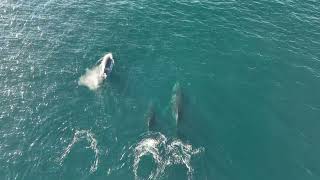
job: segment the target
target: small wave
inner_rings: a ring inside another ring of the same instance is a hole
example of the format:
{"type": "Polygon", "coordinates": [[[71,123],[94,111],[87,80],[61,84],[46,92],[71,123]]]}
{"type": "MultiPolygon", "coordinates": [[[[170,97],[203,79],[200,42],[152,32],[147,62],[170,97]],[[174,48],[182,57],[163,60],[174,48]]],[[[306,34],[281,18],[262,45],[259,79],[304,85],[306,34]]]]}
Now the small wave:
{"type": "Polygon", "coordinates": [[[178,139],[168,140],[164,135],[160,133],[150,134],[149,133],[148,137],[142,140],[135,146],[134,150],[134,154],[133,171],[136,179],[144,179],[141,177],[139,177],[138,172],[139,164],[142,157],[147,155],[151,155],[156,165],[156,169],[152,171],[147,179],[159,179],[165,172],[167,168],[173,165],[183,165],[187,168],[188,172],[188,179],[192,179],[193,174],[194,170],[191,164],[191,158],[195,155],[200,153],[204,151],[204,148],[193,148],[192,145],[185,143],[178,139]]]}
{"type": "Polygon", "coordinates": [[[94,137],[94,134],[92,133],[88,130],[81,130],[79,131],[77,130],[74,135],[72,142],[68,145],[61,157],[60,156],[59,161],[61,166],[63,162],[66,157],[70,152],[75,143],[84,138],[90,143],[90,147],[95,154],[95,160],[91,166],[90,169],[90,173],[92,173],[96,171],[98,166],[99,160],[99,151],[97,147],[98,142],[97,141],[94,137]]]}

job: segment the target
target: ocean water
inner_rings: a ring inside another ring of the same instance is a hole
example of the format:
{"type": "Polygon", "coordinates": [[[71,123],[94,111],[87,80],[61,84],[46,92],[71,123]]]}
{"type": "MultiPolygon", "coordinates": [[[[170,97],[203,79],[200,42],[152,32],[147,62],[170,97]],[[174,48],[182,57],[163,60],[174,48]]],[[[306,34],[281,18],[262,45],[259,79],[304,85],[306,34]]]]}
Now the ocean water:
{"type": "Polygon", "coordinates": [[[319,180],[320,174],[320,0],[262,0],[258,1],[174,0],[91,0],[0,0],[0,180],[45,180],[138,179],[263,180],[319,180]],[[89,88],[78,82],[88,72],[95,72],[96,62],[108,52],[112,52],[115,62],[113,72],[105,81],[97,79],[94,75],[88,79],[98,82],[94,88],[89,88]],[[181,117],[178,126],[172,114],[171,103],[174,99],[173,88],[176,83],[180,84],[183,95],[181,106],[181,117]],[[146,119],[150,104],[154,105],[155,122],[153,131],[148,131],[146,119]]]}

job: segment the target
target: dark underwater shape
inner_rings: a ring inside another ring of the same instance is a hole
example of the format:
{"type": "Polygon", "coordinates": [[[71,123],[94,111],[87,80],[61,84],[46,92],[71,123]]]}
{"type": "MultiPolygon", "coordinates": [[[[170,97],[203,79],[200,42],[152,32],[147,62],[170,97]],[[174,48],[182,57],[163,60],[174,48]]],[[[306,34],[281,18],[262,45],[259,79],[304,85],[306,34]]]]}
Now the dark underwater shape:
{"type": "Polygon", "coordinates": [[[156,116],[154,104],[151,102],[148,106],[147,113],[145,114],[145,118],[147,123],[147,127],[149,131],[151,131],[155,129],[156,123],[156,116]]]}
{"type": "Polygon", "coordinates": [[[182,90],[179,82],[176,82],[173,88],[172,97],[171,99],[172,115],[175,121],[177,126],[178,126],[181,120],[183,104],[183,99],[182,90]]]}

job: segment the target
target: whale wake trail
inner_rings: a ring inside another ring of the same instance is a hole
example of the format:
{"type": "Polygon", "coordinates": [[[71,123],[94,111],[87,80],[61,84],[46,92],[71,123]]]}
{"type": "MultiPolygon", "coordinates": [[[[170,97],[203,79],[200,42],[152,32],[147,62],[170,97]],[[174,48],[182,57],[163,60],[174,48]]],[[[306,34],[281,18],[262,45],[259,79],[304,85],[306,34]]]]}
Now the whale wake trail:
{"type": "Polygon", "coordinates": [[[161,179],[166,173],[167,169],[174,165],[183,166],[187,168],[187,176],[189,180],[193,178],[193,174],[194,170],[192,166],[192,157],[203,154],[204,150],[205,151],[203,147],[197,148],[193,148],[191,144],[185,143],[178,139],[169,139],[164,135],[158,132],[156,133],[150,133],[134,146],[133,152],[134,152],[133,168],[133,172],[136,180],[141,179],[161,179]],[[138,170],[140,166],[142,158],[145,156],[150,156],[150,154],[152,158],[156,167],[147,177],[140,177],[138,170]]]}
{"type": "Polygon", "coordinates": [[[67,146],[64,152],[60,158],[59,157],[59,162],[61,166],[64,160],[70,152],[72,148],[76,143],[82,139],[86,139],[89,144],[90,142],[90,147],[94,153],[95,155],[95,159],[90,168],[90,173],[92,173],[96,171],[98,167],[99,159],[99,151],[97,147],[98,142],[97,141],[94,137],[94,134],[87,130],[81,130],[79,131],[77,130],[74,135],[72,142],[67,146]]]}

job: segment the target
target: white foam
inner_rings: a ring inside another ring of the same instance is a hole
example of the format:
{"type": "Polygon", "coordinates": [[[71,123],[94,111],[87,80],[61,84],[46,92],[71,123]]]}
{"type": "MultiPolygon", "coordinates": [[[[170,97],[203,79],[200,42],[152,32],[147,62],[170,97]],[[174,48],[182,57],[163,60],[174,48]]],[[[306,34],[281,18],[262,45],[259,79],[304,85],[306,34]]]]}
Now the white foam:
{"type": "Polygon", "coordinates": [[[68,145],[63,154],[60,158],[59,160],[61,165],[68,154],[69,154],[71,150],[75,143],[84,138],[90,143],[90,147],[95,154],[95,160],[91,166],[90,169],[90,173],[92,173],[96,171],[98,167],[99,159],[99,151],[97,147],[98,142],[97,141],[94,137],[94,134],[92,133],[88,130],[81,130],[79,131],[77,130],[74,135],[72,142],[68,145]]]}
{"type": "Polygon", "coordinates": [[[159,151],[160,147],[161,146],[165,144],[167,140],[165,136],[159,133],[159,135],[155,137],[152,137],[144,139],[140,142],[139,142],[135,148],[134,152],[135,158],[134,156],[133,170],[135,175],[135,179],[140,179],[137,172],[140,160],[142,159],[140,158],[146,155],[151,154],[158,168],[156,171],[157,172],[153,172],[150,174],[148,179],[153,179],[153,178],[158,176],[159,172],[163,171],[160,169],[161,167],[162,158],[159,151]]]}
{"type": "Polygon", "coordinates": [[[91,69],[86,69],[86,73],[79,78],[78,84],[81,85],[88,87],[90,90],[94,90],[98,89],[100,85],[104,79],[103,75],[102,77],[101,74],[101,68],[98,64],[98,66],[96,66],[91,69]]]}
{"type": "Polygon", "coordinates": [[[193,148],[191,144],[185,143],[178,139],[168,140],[162,133],[157,133],[156,135],[152,135],[144,139],[137,144],[134,149],[134,154],[133,171],[136,179],[144,179],[138,176],[138,169],[141,158],[146,155],[152,155],[152,156],[157,167],[154,171],[153,170],[147,179],[159,179],[165,172],[167,168],[173,165],[183,165],[187,168],[188,172],[188,179],[192,179],[193,174],[194,170],[192,167],[191,160],[193,156],[204,151],[204,148],[193,148]]]}
{"type": "Polygon", "coordinates": [[[203,149],[205,148],[200,148],[194,149],[191,144],[184,143],[180,140],[177,139],[177,140],[172,141],[171,143],[166,146],[166,156],[168,157],[166,163],[166,167],[173,165],[180,164],[185,165],[185,166],[188,170],[188,179],[191,179],[193,174],[194,169],[192,168],[191,163],[191,157],[205,150],[203,149]]]}

